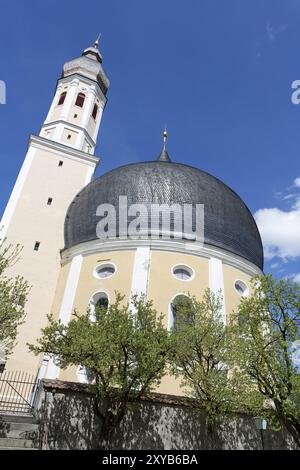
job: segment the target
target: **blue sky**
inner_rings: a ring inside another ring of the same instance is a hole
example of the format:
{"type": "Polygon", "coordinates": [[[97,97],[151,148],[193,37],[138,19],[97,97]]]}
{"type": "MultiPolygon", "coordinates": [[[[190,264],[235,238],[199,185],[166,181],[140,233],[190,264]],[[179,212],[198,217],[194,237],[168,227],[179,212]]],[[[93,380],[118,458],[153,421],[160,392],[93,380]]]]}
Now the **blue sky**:
{"type": "Polygon", "coordinates": [[[0,181],[0,214],[3,211],[25,155],[29,133],[37,133],[47,113],[64,62],[78,55],[102,32],[101,49],[104,59],[104,67],[111,81],[107,104],[101,125],[96,154],[102,156],[102,164],[96,173],[100,174],[122,164],[155,158],[161,149],[161,133],[166,122],[169,131],[168,148],[172,160],[200,167],[218,177],[239,193],[257,218],[263,236],[267,256],[265,271],[284,276],[289,275],[300,281],[300,179],[299,156],[300,142],[300,107],[291,103],[291,83],[300,77],[300,58],[298,48],[300,41],[300,2],[296,0],[150,0],[118,0],[85,2],[74,0],[23,1],[0,0],[0,48],[1,56],[0,80],[5,80],[7,88],[7,105],[0,105],[1,164],[0,181]]]}

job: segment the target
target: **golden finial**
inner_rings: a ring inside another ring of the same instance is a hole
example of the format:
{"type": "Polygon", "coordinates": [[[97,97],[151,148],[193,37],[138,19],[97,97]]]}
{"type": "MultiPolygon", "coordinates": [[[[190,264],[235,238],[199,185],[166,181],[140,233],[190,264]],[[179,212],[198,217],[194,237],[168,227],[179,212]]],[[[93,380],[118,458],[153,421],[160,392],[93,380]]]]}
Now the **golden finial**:
{"type": "Polygon", "coordinates": [[[157,159],[157,161],[168,162],[170,162],[171,161],[167,151],[166,148],[166,143],[168,135],[166,125],[165,128],[163,132],[163,147],[160,154],[157,159]]]}

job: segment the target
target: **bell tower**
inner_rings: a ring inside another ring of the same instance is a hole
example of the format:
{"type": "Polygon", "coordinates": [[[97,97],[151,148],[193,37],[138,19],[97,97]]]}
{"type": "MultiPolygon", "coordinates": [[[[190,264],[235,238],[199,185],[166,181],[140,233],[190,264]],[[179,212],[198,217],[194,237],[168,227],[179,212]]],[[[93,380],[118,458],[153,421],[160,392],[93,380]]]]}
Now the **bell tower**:
{"type": "Polygon", "coordinates": [[[18,341],[13,353],[9,358],[6,366],[6,370],[22,370],[36,374],[38,370],[40,360],[28,352],[26,344],[34,342],[40,335],[40,331],[47,323],[46,315],[51,312],[60,266],[60,251],[64,245],[63,233],[65,216],[69,205],[79,191],[89,183],[99,162],[99,158],[94,153],[103,111],[107,101],[106,95],[109,85],[109,80],[102,67],[102,56],[99,50],[99,38],[92,46],[84,50],[82,55],[65,63],[61,77],[58,81],[54,97],[47,116],[38,135],[30,135],[27,153],[13,190],[0,223],[0,239],[6,237],[7,243],[20,244],[23,248],[18,261],[10,270],[9,276],[22,275],[32,286],[26,308],[27,315],[25,323],[19,329],[18,341]]]}
{"type": "Polygon", "coordinates": [[[99,50],[99,39],[97,39],[92,47],[86,48],[81,57],[72,60],[64,64],[62,77],[58,82],[55,95],[47,117],[43,124],[39,136],[52,140],[90,154],[94,153],[98,133],[103,111],[107,100],[106,95],[109,85],[109,81],[102,67],[102,56],[99,50]]]}

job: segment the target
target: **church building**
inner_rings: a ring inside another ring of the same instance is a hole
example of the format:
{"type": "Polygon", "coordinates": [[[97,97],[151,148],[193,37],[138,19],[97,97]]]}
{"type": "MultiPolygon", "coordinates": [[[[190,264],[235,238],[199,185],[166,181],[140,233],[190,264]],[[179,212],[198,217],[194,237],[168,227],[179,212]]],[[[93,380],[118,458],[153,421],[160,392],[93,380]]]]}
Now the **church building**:
{"type": "MultiPolygon", "coordinates": [[[[174,321],[174,306],[178,296],[190,294],[200,299],[207,288],[222,294],[222,316],[226,323],[243,296],[251,293],[250,278],[263,272],[263,250],[260,235],[252,214],[240,197],[219,179],[197,168],[185,164],[186,155],[169,155],[167,148],[167,133],[163,134],[162,149],[148,161],[145,155],[139,163],[128,163],[96,178],[92,178],[100,160],[95,154],[96,142],[103,113],[106,105],[109,80],[104,70],[98,41],[83,51],[82,55],[65,63],[49,111],[38,135],[30,135],[27,153],[1,221],[1,236],[14,245],[19,244],[23,246],[18,262],[9,269],[8,276],[22,275],[32,286],[26,306],[26,321],[19,329],[17,343],[5,366],[5,371],[24,371],[37,377],[82,382],[87,380],[85,370],[73,368],[61,371],[57,363],[46,355],[38,358],[28,351],[27,343],[35,343],[47,321],[47,315],[51,313],[65,324],[69,322],[74,311],[86,313],[88,306],[92,310],[97,305],[107,305],[114,302],[117,291],[125,295],[125,302],[130,302],[134,294],[141,294],[153,301],[155,310],[164,314],[166,328],[172,328],[174,321]],[[130,214],[124,231],[120,201],[125,201],[132,208],[142,205],[147,209],[148,224],[138,237],[130,237],[126,231],[134,217],[130,214]],[[181,237],[164,233],[162,220],[166,217],[173,229],[187,206],[192,208],[189,227],[181,237]],[[115,207],[115,231],[108,231],[104,237],[99,236],[100,208],[115,207]],[[203,240],[195,239],[195,208],[199,204],[203,209],[203,240]],[[152,213],[153,205],[159,208],[159,215],[152,213]]],[[[168,376],[163,379],[158,391],[165,394],[182,395],[178,380],[168,376]]]]}

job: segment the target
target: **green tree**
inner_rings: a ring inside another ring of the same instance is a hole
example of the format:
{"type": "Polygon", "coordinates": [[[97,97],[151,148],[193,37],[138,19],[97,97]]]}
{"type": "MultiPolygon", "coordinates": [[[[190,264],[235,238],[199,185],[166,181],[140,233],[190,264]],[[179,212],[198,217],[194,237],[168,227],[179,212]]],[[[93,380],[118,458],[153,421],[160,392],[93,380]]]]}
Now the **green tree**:
{"type": "Polygon", "coordinates": [[[172,331],[172,340],[174,349],[173,356],[173,372],[181,379],[181,383],[187,394],[195,399],[200,409],[206,411],[209,423],[217,418],[236,409],[236,397],[239,392],[240,382],[236,382],[234,373],[228,371],[228,355],[230,338],[229,327],[224,324],[221,313],[222,299],[220,294],[214,294],[208,289],[200,301],[193,297],[181,296],[175,307],[176,313],[176,322],[172,331]]]}
{"type": "Polygon", "coordinates": [[[295,360],[296,348],[300,338],[300,286],[290,280],[283,279],[278,281],[269,275],[256,278],[252,281],[253,295],[242,300],[237,310],[235,326],[232,330],[234,341],[234,347],[231,353],[231,364],[237,366],[237,373],[239,377],[246,377],[251,385],[244,389],[243,398],[249,403],[253,410],[257,410],[257,392],[264,400],[264,413],[273,423],[274,419],[292,435],[296,443],[300,448],[300,369],[295,360]]]}
{"type": "Polygon", "coordinates": [[[133,308],[122,303],[123,298],[118,293],[116,301],[106,309],[102,307],[96,309],[96,319],[92,322],[89,312],[83,316],[75,313],[68,325],[64,325],[49,315],[49,325],[42,330],[42,335],[37,345],[29,345],[31,351],[38,355],[44,351],[57,358],[61,367],[66,368],[72,365],[85,367],[90,373],[93,380],[90,386],[95,395],[95,408],[102,421],[100,441],[103,448],[109,448],[112,434],[116,426],[121,422],[131,402],[138,400],[158,385],[165,371],[170,345],[169,335],[162,322],[162,315],[158,315],[152,307],[152,303],[141,298],[135,297],[133,303],[133,308]]]}
{"type": "Polygon", "coordinates": [[[8,269],[14,265],[17,261],[21,250],[21,246],[14,247],[4,241],[0,243],[0,344],[2,359],[3,360],[10,354],[16,341],[18,327],[24,322],[25,316],[25,306],[29,290],[29,286],[22,276],[10,277],[6,274],[8,269]]]}

